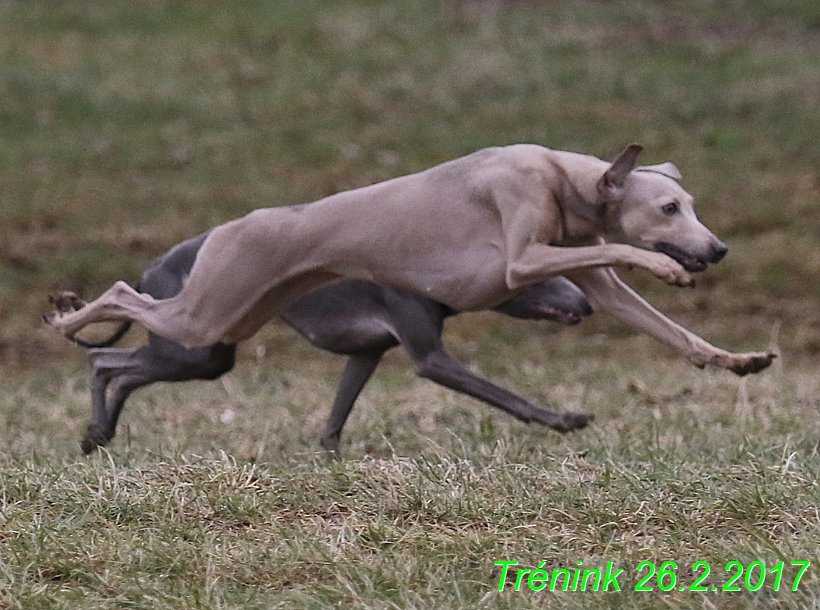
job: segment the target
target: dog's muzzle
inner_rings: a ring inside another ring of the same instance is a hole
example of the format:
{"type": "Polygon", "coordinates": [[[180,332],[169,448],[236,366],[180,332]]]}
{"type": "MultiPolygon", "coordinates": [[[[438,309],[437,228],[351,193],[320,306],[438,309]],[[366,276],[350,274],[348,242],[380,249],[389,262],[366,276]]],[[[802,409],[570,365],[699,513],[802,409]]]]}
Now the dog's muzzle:
{"type": "Polygon", "coordinates": [[[693,272],[700,272],[706,270],[709,263],[716,263],[723,259],[728,251],[728,247],[721,243],[718,247],[713,247],[710,255],[707,259],[699,258],[688,253],[683,249],[675,245],[668,242],[659,242],[654,245],[656,251],[660,252],[669,256],[683,266],[686,271],[693,272]]]}

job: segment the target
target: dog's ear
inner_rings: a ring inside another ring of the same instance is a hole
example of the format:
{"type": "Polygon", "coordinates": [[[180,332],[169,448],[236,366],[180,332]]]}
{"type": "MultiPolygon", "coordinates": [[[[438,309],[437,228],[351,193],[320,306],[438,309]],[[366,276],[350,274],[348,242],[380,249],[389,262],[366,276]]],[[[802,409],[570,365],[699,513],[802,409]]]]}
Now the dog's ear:
{"type": "Polygon", "coordinates": [[[672,162],[666,162],[661,164],[646,166],[640,166],[634,171],[645,171],[658,173],[678,181],[682,180],[682,175],[679,169],[672,162]]]}
{"type": "Polygon", "coordinates": [[[627,177],[631,171],[635,168],[638,156],[642,152],[643,147],[636,144],[632,144],[625,149],[615,160],[603,175],[598,183],[598,188],[602,195],[606,192],[610,192],[614,189],[619,189],[623,187],[627,177]]]}

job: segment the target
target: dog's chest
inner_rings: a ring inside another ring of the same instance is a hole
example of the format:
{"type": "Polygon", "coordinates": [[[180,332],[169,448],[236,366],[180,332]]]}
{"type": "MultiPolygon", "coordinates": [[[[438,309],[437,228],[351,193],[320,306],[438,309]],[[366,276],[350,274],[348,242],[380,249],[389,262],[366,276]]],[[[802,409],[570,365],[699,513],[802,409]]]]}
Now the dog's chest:
{"type": "Polygon", "coordinates": [[[496,246],[483,244],[462,251],[424,260],[415,259],[413,266],[395,267],[382,278],[376,278],[376,282],[408,290],[449,306],[458,311],[481,309],[497,304],[509,297],[510,292],[506,285],[506,265],[501,252],[496,246]]]}

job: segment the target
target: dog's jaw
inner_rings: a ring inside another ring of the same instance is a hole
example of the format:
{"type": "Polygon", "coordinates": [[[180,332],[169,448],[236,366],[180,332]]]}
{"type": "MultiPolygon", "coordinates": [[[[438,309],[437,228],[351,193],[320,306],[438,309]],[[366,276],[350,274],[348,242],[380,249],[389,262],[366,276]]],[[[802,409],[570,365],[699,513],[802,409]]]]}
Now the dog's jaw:
{"type": "Polygon", "coordinates": [[[528,314],[528,319],[546,320],[569,326],[573,326],[578,324],[582,321],[584,316],[590,314],[581,314],[568,311],[559,307],[555,307],[547,305],[540,304],[529,307],[528,314]]]}
{"type": "Polygon", "coordinates": [[[709,264],[704,260],[691,255],[681,248],[668,242],[657,242],[654,246],[655,250],[664,254],[672,258],[684,267],[685,270],[692,273],[705,271],[709,264]]]}

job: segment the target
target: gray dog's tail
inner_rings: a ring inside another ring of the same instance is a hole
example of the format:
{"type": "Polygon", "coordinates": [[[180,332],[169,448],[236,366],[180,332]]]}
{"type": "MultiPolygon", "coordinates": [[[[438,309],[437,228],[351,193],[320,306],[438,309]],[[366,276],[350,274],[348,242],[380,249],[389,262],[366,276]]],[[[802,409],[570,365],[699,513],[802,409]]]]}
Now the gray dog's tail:
{"type": "Polygon", "coordinates": [[[114,333],[108,338],[98,342],[93,342],[87,341],[74,337],[70,337],[70,340],[79,345],[86,348],[106,348],[111,346],[121,339],[128,331],[133,323],[129,320],[120,325],[114,333]]]}
{"type": "MultiPolygon", "coordinates": [[[[133,322],[129,320],[122,323],[110,337],[101,341],[97,342],[86,341],[75,337],[70,337],[69,339],[76,344],[82,347],[91,349],[102,348],[106,348],[111,346],[118,342],[130,329],[133,322]]],[[[134,289],[138,291],[140,290],[139,281],[134,285],[134,289]]]]}

